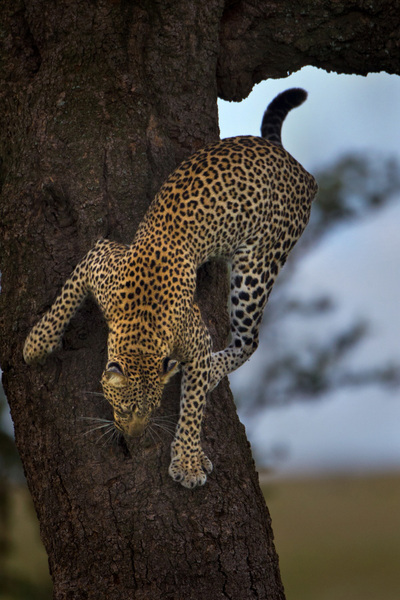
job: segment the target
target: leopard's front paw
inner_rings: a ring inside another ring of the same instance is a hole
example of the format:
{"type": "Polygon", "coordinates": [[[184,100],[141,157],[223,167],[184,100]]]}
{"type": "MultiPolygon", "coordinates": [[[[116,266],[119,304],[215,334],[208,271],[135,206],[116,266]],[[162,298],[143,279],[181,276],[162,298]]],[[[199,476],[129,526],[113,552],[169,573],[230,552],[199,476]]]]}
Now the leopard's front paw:
{"type": "Polygon", "coordinates": [[[46,330],[41,331],[38,327],[35,327],[26,339],[23,350],[23,356],[26,363],[31,364],[36,362],[42,364],[44,363],[48,355],[50,354],[60,346],[60,340],[58,336],[53,336],[46,330]]]}
{"type": "Polygon", "coordinates": [[[177,442],[173,442],[171,449],[171,461],[169,469],[169,473],[171,477],[182,485],[187,488],[192,488],[204,485],[207,479],[207,474],[212,472],[213,467],[211,462],[200,447],[194,448],[189,448],[177,442]]]}

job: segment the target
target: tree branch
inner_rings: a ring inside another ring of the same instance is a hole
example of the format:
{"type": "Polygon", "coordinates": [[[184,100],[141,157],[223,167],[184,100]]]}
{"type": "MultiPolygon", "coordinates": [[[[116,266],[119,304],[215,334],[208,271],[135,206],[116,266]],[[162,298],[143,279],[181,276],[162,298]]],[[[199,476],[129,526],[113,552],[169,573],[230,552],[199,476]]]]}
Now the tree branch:
{"type": "Polygon", "coordinates": [[[399,28],[400,24],[400,8],[398,0],[346,1],[308,0],[296,4],[289,0],[275,1],[240,0],[226,3],[221,23],[220,38],[220,48],[217,73],[218,93],[222,99],[239,101],[247,96],[255,84],[265,79],[283,77],[308,64],[331,71],[364,75],[370,72],[384,71],[391,73],[399,73],[400,55],[399,28]]]}

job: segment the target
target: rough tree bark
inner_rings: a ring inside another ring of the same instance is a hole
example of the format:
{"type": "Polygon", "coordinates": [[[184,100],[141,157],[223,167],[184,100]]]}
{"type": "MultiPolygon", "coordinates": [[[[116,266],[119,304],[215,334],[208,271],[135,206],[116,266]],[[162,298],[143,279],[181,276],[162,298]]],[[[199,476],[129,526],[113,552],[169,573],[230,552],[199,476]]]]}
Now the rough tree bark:
{"type": "MultiPolygon", "coordinates": [[[[147,206],[163,179],[188,153],[218,137],[217,95],[233,100],[246,97],[255,81],[283,75],[308,63],[342,72],[399,71],[399,2],[365,1],[305,1],[299,9],[293,1],[155,0],[74,0],[18,0],[2,3],[0,18],[2,71],[0,93],[1,270],[2,274],[0,360],[15,427],[16,440],[38,516],[53,578],[55,599],[161,599],[236,598],[284,599],[270,523],[243,428],[239,423],[228,387],[223,382],[209,399],[204,424],[204,447],[216,467],[204,488],[189,492],[167,477],[170,438],[163,436],[153,444],[102,446],[95,433],[86,435],[82,416],[109,417],[109,407],[101,400],[84,392],[99,390],[99,377],[105,361],[106,330],[95,303],[87,301],[64,335],[63,347],[41,367],[24,366],[21,347],[30,327],[47,308],[77,262],[101,235],[129,243],[147,206]]],[[[215,264],[204,268],[199,275],[199,295],[204,317],[218,347],[223,346],[227,332],[225,269],[215,264]]],[[[162,410],[167,414],[178,412],[177,381],[166,393],[162,410]]]]}

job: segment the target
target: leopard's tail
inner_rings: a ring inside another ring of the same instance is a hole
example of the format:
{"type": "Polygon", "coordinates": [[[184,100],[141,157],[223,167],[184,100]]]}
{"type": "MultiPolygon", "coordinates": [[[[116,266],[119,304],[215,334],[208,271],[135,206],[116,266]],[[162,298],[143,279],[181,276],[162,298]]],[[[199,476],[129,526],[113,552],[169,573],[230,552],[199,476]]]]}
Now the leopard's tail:
{"type": "Polygon", "coordinates": [[[281,133],[282,124],[287,115],[292,109],[301,105],[307,99],[307,92],[300,88],[291,88],[278,95],[268,106],[264,114],[261,127],[261,134],[263,138],[275,144],[282,146],[281,133]]]}

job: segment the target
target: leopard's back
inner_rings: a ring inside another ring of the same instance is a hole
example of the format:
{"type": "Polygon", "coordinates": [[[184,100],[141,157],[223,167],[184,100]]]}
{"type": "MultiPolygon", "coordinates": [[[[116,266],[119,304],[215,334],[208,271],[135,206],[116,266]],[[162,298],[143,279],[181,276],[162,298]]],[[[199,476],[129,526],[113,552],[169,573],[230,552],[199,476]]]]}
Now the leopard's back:
{"type": "Polygon", "coordinates": [[[190,253],[197,265],[214,256],[219,256],[230,259],[237,249],[247,243],[253,244],[268,235],[271,240],[283,234],[298,238],[308,221],[312,201],[317,189],[315,179],[282,147],[262,138],[249,135],[224,139],[197,152],[182,164],[164,184],[154,200],[138,232],[136,242],[159,234],[173,239],[190,253]]]}

